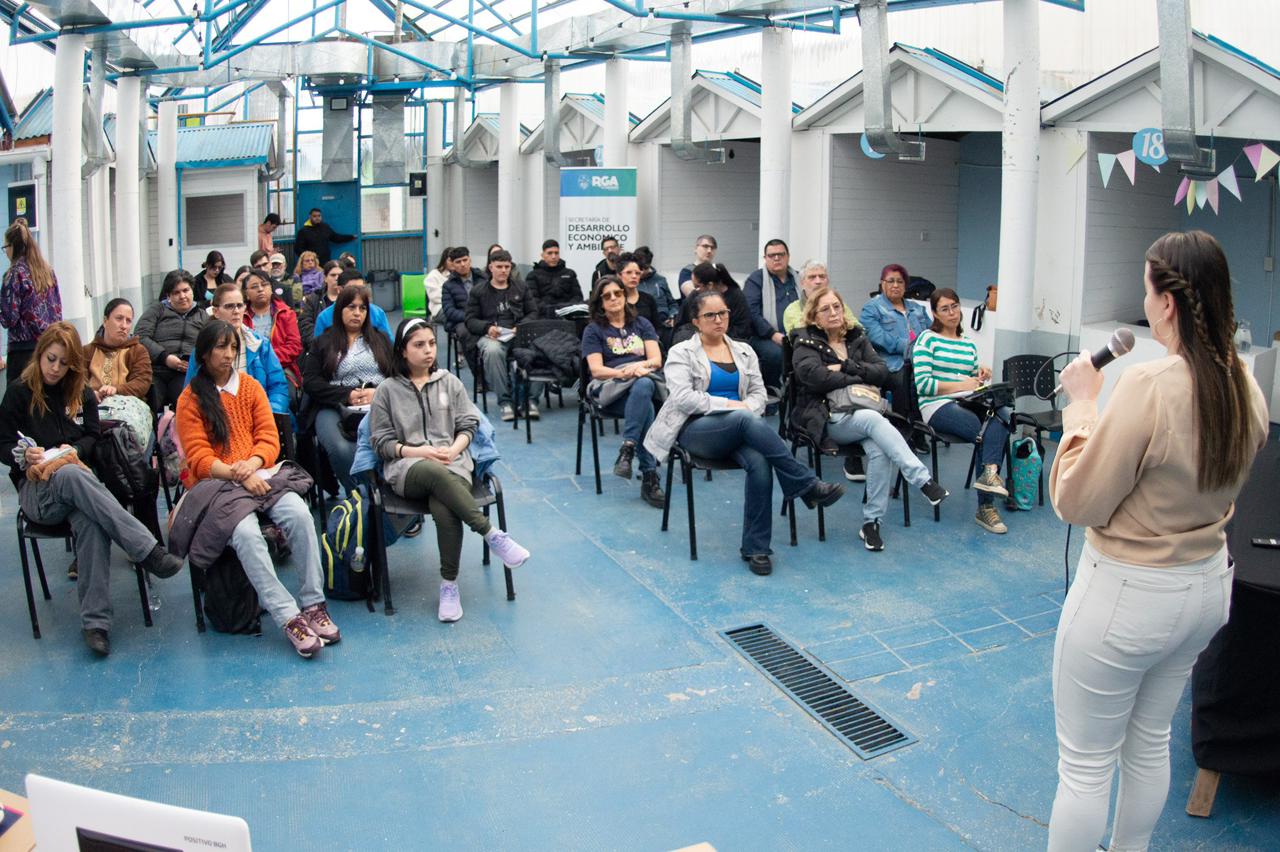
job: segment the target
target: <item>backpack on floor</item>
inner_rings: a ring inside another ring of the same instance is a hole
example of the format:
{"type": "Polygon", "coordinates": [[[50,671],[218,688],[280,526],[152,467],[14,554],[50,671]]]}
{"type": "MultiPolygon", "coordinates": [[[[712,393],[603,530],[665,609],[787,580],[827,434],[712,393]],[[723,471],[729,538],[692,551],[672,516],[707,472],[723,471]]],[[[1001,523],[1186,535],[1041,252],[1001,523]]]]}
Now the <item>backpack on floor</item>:
{"type": "Polygon", "coordinates": [[[206,620],[213,630],[224,633],[257,635],[261,633],[261,608],[257,593],[249,581],[234,549],[228,546],[213,565],[201,569],[193,565],[192,570],[203,573],[203,608],[206,620]]]}
{"type": "Polygon", "coordinates": [[[327,597],[342,600],[362,600],[368,597],[370,579],[368,569],[368,529],[367,500],[364,487],[357,487],[351,496],[339,502],[330,509],[320,543],[322,569],[327,597]]]}
{"type": "Polygon", "coordinates": [[[185,457],[178,434],[175,413],[167,408],[157,422],[156,436],[163,466],[162,474],[166,482],[173,483],[178,483],[182,472],[185,467],[185,457]]]}
{"type": "Polygon", "coordinates": [[[1024,511],[1032,510],[1036,504],[1043,463],[1042,456],[1034,438],[1027,436],[1014,441],[1011,449],[1012,455],[1012,486],[1010,498],[1014,508],[1024,511]]]}

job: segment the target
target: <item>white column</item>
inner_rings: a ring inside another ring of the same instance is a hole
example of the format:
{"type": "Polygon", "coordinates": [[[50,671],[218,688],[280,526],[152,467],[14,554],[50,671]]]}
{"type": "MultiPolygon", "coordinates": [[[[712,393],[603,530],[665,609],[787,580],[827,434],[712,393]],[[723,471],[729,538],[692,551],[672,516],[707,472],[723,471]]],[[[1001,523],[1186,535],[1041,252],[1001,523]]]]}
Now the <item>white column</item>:
{"type": "Polygon", "coordinates": [[[56,222],[52,261],[59,283],[64,319],[74,324],[85,341],[89,340],[89,304],[85,289],[83,199],[83,186],[81,176],[85,36],[63,35],[58,38],[56,46],[52,139],[52,206],[50,222],[56,222]]]}
{"type": "Polygon", "coordinates": [[[118,112],[116,128],[116,188],[115,203],[116,241],[115,252],[117,280],[122,291],[135,291],[141,288],[141,264],[142,248],[139,231],[139,123],[141,78],[126,76],[117,80],[117,96],[118,112]]]}
{"type": "Polygon", "coordinates": [[[603,131],[604,165],[612,168],[627,167],[628,136],[631,128],[629,118],[628,91],[628,64],[626,60],[614,57],[606,62],[605,108],[605,118],[603,131]]]}
{"type": "Polygon", "coordinates": [[[179,205],[176,163],[177,127],[177,103],[173,101],[160,101],[158,111],[157,145],[156,152],[157,168],[158,232],[155,236],[159,241],[160,251],[161,273],[166,274],[179,266],[179,244],[178,213],[179,205]]]}
{"type": "Polygon", "coordinates": [[[427,104],[426,122],[427,184],[426,209],[426,230],[427,262],[433,268],[446,244],[445,227],[446,193],[444,182],[444,103],[433,101],[427,104]]]}
{"type": "Polygon", "coordinates": [[[1036,250],[1038,171],[1040,126],[1039,0],[1004,0],[1003,12],[1005,80],[1002,149],[1001,215],[998,269],[999,301],[996,316],[996,362],[1025,350],[1032,325],[1032,304],[1036,250]]]}
{"type": "Polygon", "coordinates": [[[759,233],[757,251],[761,251],[765,241],[774,238],[788,239],[790,220],[790,178],[792,118],[791,84],[792,80],[792,34],[790,30],[765,28],[761,31],[762,43],[762,115],[761,119],[759,233]]]}
{"type": "Polygon", "coordinates": [[[519,234],[516,228],[520,208],[519,187],[519,147],[521,142],[519,119],[519,83],[505,83],[500,86],[498,166],[498,196],[497,241],[509,251],[518,251],[519,234]]]}

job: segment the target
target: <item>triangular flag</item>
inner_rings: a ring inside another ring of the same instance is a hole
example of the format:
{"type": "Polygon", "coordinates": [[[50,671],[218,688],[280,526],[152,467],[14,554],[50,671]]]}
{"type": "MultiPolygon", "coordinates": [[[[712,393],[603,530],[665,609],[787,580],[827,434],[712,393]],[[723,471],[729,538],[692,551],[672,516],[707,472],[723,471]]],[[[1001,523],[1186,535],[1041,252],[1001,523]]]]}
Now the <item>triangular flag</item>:
{"type": "Polygon", "coordinates": [[[1194,209],[1196,194],[1195,189],[1197,182],[1192,180],[1190,183],[1190,187],[1185,199],[1187,214],[1190,215],[1194,209]]]}
{"type": "Polygon", "coordinates": [[[1161,171],[1159,165],[1153,164],[1152,163],[1152,168],[1158,173],[1162,172],[1161,171]]]}
{"type": "Polygon", "coordinates": [[[1111,174],[1117,159],[1116,155],[1103,153],[1098,153],[1097,157],[1101,173],[1102,187],[1107,188],[1111,174]]]}
{"type": "Polygon", "coordinates": [[[1208,192],[1207,183],[1203,181],[1197,181],[1194,186],[1195,190],[1195,203],[1199,208],[1203,209],[1208,200],[1208,192]]]}
{"type": "Polygon", "coordinates": [[[1207,183],[1207,202],[1216,214],[1218,214],[1219,208],[1219,181],[1215,179],[1207,183]]]}
{"type": "Polygon", "coordinates": [[[1243,151],[1256,172],[1258,171],[1261,151],[1264,146],[1260,143],[1255,143],[1245,147],[1243,151]]]}
{"type": "Polygon", "coordinates": [[[1184,176],[1176,192],[1173,204],[1176,206],[1182,202],[1187,195],[1190,187],[1190,179],[1184,176]]]}
{"type": "Polygon", "coordinates": [[[1119,162],[1131,184],[1135,185],[1136,156],[1134,150],[1129,150],[1116,155],[1115,160],[1119,162]]]}
{"type": "Polygon", "coordinates": [[[1239,200],[1242,200],[1236,177],[1234,170],[1234,163],[1219,174],[1218,179],[1222,187],[1229,192],[1239,200]]]}
{"type": "Polygon", "coordinates": [[[1067,165],[1066,172],[1070,173],[1087,153],[1087,146],[1077,139],[1073,139],[1067,143],[1068,146],[1066,158],[1067,165]]]}
{"type": "Polygon", "coordinates": [[[1271,171],[1280,161],[1280,156],[1266,146],[1262,144],[1259,156],[1259,161],[1256,165],[1255,183],[1261,181],[1265,175],[1271,171]]]}

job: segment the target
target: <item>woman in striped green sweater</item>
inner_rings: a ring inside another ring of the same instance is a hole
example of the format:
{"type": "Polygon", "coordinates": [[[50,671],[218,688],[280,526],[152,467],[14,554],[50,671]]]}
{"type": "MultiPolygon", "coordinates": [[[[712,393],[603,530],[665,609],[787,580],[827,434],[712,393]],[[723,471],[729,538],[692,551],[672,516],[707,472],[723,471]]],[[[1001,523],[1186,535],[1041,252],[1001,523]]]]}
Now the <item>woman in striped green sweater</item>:
{"type": "Polygon", "coordinates": [[[1009,437],[1008,420],[1011,412],[1004,407],[984,423],[977,413],[948,395],[977,389],[991,380],[991,369],[979,364],[975,344],[963,335],[961,306],[954,290],[942,287],[932,294],[930,301],[934,318],[931,327],[918,338],[913,349],[914,378],[922,416],[926,423],[938,432],[972,443],[981,442],[980,459],[981,471],[974,483],[978,496],[977,523],[989,532],[1002,534],[1008,531],[994,504],[994,496],[1007,496],[1007,491],[999,473],[999,466],[1009,437]]]}

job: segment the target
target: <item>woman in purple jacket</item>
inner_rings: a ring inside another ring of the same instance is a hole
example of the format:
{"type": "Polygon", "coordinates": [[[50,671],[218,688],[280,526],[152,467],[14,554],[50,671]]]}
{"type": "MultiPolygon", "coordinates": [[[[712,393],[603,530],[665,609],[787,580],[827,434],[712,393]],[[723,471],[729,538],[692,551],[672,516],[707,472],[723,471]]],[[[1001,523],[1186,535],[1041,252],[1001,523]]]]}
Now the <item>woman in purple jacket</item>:
{"type": "Polygon", "coordinates": [[[55,274],[44,258],[23,217],[15,219],[4,234],[4,250],[11,263],[0,287],[0,325],[8,330],[7,379],[10,384],[15,383],[32,356],[38,338],[48,327],[62,319],[61,299],[55,274]]]}

